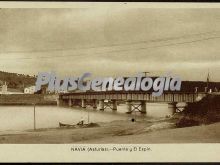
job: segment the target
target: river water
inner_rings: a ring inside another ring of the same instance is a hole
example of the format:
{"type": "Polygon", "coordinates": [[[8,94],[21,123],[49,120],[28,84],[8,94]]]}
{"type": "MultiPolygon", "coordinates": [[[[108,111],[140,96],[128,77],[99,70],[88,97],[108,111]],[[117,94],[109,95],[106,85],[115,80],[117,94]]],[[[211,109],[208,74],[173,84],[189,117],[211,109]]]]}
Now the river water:
{"type": "MultiPolygon", "coordinates": [[[[141,114],[138,112],[133,112],[132,114],[128,114],[124,113],[127,111],[126,105],[122,105],[118,106],[117,112],[114,112],[110,109],[105,109],[105,111],[94,110],[90,108],[85,109],[73,107],[69,108],[69,107],[45,106],[36,106],[35,108],[36,124],[36,128],[51,128],[58,127],[60,122],[68,124],[75,124],[83,118],[85,123],[92,122],[109,122],[117,120],[130,120],[135,117],[138,120],[146,120],[151,118],[164,117],[170,113],[168,109],[168,105],[164,104],[148,103],[147,106],[147,114],[141,114]]],[[[23,130],[33,129],[34,125],[34,106],[0,106],[0,131],[23,130]]]]}

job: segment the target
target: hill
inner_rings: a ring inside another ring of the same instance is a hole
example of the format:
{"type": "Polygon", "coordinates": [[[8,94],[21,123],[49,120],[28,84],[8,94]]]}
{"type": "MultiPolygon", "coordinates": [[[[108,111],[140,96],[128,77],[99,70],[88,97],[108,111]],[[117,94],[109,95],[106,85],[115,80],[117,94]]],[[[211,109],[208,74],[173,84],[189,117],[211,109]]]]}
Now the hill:
{"type": "Polygon", "coordinates": [[[11,88],[22,90],[26,87],[29,86],[34,85],[36,81],[36,77],[34,76],[27,75],[15,73],[11,73],[2,71],[0,71],[0,85],[2,85],[5,81],[10,89],[11,88]]]}

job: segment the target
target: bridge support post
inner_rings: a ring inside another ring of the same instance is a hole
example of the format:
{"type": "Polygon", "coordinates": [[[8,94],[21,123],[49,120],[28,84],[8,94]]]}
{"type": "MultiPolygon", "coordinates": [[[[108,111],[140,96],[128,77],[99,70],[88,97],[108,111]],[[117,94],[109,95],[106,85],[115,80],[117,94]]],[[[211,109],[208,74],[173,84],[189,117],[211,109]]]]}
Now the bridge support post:
{"type": "Polygon", "coordinates": [[[176,107],[177,103],[178,102],[171,102],[173,103],[168,103],[168,108],[169,112],[171,112],[173,114],[176,112],[177,106],[176,107]]]}
{"type": "Polygon", "coordinates": [[[104,111],[104,100],[99,100],[99,110],[104,111]]]}
{"type": "Polygon", "coordinates": [[[82,108],[86,108],[86,102],[85,101],[87,100],[83,99],[80,101],[82,101],[82,105],[81,103],[82,108]]]}
{"type": "Polygon", "coordinates": [[[68,103],[69,107],[73,106],[72,105],[72,100],[70,99],[69,98],[68,103]]]}
{"type": "Polygon", "coordinates": [[[117,101],[116,100],[112,100],[112,104],[113,106],[112,110],[116,111],[117,109],[117,101]]]}
{"type": "Polygon", "coordinates": [[[141,101],[141,113],[146,114],[146,101],[141,101]]]}
{"type": "Polygon", "coordinates": [[[126,101],[127,108],[127,112],[130,113],[132,112],[132,108],[131,101],[126,101]]]}
{"type": "Polygon", "coordinates": [[[94,99],[93,102],[93,109],[97,109],[97,100],[94,99]]]}
{"type": "Polygon", "coordinates": [[[57,106],[63,106],[65,104],[63,100],[61,98],[57,98],[57,106]]]}
{"type": "Polygon", "coordinates": [[[57,98],[56,100],[57,104],[57,106],[60,106],[61,102],[61,99],[57,98]]]}

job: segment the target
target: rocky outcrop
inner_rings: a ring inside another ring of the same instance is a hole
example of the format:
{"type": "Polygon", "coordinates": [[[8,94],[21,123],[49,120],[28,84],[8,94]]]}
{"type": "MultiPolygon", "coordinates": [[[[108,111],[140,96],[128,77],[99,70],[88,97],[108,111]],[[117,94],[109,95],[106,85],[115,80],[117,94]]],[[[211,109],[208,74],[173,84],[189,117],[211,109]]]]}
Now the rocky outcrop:
{"type": "Polygon", "coordinates": [[[199,125],[204,124],[208,124],[220,121],[220,95],[218,94],[207,94],[203,99],[197,102],[193,103],[189,103],[186,107],[184,111],[178,116],[180,116],[178,121],[176,123],[177,127],[183,127],[199,125]]]}

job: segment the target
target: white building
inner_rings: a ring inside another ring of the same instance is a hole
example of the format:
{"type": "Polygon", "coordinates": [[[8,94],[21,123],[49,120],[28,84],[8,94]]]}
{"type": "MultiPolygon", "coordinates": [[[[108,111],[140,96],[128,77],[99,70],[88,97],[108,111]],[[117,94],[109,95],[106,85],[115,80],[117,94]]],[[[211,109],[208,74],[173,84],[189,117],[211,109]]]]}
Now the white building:
{"type": "Polygon", "coordinates": [[[7,86],[6,81],[4,85],[2,85],[2,94],[7,94],[7,86]]]}
{"type": "Polygon", "coordinates": [[[29,86],[31,87],[27,87],[24,89],[24,93],[27,94],[34,94],[35,90],[35,86],[29,86]]]}

